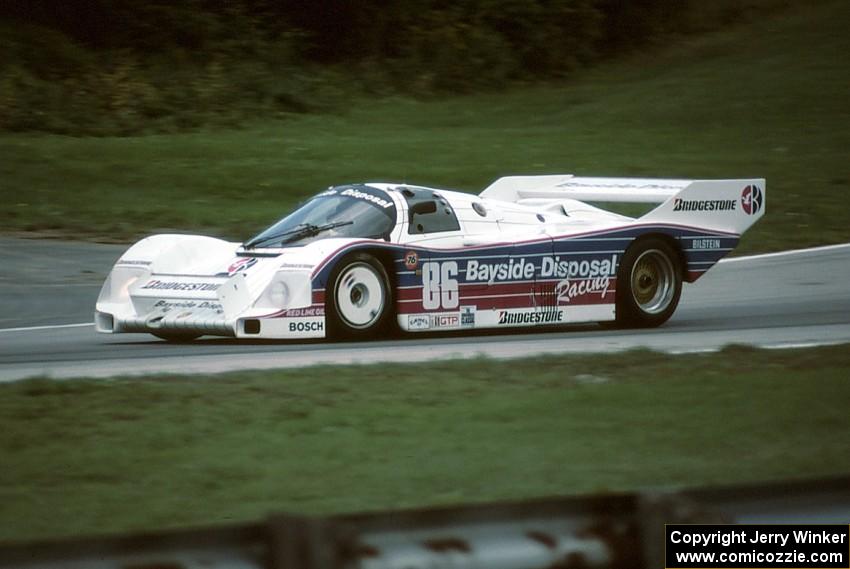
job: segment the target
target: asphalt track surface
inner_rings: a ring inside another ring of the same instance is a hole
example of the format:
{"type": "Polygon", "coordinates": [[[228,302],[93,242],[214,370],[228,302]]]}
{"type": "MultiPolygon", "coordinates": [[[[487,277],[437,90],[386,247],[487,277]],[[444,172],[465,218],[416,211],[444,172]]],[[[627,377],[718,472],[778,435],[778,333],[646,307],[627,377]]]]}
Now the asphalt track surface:
{"type": "Polygon", "coordinates": [[[157,373],[212,373],[248,369],[266,369],[330,363],[417,362],[457,357],[516,357],[547,353],[600,353],[642,348],[671,352],[713,351],[731,343],[770,347],[797,347],[850,342],[850,244],[723,261],[694,285],[686,285],[678,311],[666,325],[654,330],[611,330],[594,325],[555,329],[513,329],[496,333],[408,335],[374,342],[267,342],[204,338],[190,344],[170,344],[145,334],[99,335],[91,327],[92,311],[101,284],[113,262],[120,256],[124,246],[42,240],[0,238],[0,382],[36,376],[63,378],[86,376],[100,377],[157,373]]]}

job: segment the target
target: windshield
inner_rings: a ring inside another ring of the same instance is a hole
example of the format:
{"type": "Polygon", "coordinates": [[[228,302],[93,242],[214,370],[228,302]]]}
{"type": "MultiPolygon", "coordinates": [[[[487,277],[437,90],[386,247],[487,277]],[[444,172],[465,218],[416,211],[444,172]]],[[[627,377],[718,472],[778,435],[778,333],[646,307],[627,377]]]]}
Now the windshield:
{"type": "Polygon", "coordinates": [[[316,240],[334,237],[382,239],[389,236],[396,223],[396,208],[391,197],[383,191],[365,186],[343,186],[332,188],[318,195],[284,218],[245,243],[246,248],[265,248],[295,245],[300,246],[316,240]]]}

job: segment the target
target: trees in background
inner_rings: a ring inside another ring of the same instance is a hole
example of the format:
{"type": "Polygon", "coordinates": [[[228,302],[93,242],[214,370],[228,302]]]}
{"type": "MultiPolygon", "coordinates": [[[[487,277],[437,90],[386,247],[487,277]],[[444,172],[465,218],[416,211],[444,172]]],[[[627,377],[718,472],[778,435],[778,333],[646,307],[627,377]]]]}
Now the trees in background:
{"type": "Polygon", "coordinates": [[[735,17],[744,7],[778,0],[717,1],[709,13],[697,0],[357,0],[147,0],[26,0],[0,3],[0,130],[40,130],[78,134],[122,134],[192,128],[204,124],[230,125],[251,117],[334,108],[358,92],[428,96],[499,88],[512,83],[564,79],[577,68],[695,25],[708,28],[735,17]]]}

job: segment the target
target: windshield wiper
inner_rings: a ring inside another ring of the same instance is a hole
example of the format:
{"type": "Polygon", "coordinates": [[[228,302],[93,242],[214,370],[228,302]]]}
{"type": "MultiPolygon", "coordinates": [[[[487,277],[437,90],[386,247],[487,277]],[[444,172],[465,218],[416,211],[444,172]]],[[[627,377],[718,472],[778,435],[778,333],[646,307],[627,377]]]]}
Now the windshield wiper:
{"type": "Polygon", "coordinates": [[[353,224],[353,221],[340,221],[319,225],[304,223],[300,224],[291,229],[263,237],[259,236],[244,244],[243,248],[247,249],[252,248],[259,244],[277,239],[281,239],[281,244],[288,243],[305,237],[317,235],[318,233],[339,227],[353,224]]]}
{"type": "Polygon", "coordinates": [[[254,238],[243,244],[243,248],[247,249],[255,247],[257,244],[275,239],[284,237],[285,236],[302,230],[311,224],[302,223],[291,229],[267,236],[263,236],[261,235],[254,238]]]}
{"type": "Polygon", "coordinates": [[[309,236],[314,236],[324,231],[330,230],[338,227],[350,225],[354,223],[353,221],[339,221],[337,222],[333,222],[322,225],[305,224],[305,226],[294,232],[281,242],[281,244],[288,243],[309,236]]]}

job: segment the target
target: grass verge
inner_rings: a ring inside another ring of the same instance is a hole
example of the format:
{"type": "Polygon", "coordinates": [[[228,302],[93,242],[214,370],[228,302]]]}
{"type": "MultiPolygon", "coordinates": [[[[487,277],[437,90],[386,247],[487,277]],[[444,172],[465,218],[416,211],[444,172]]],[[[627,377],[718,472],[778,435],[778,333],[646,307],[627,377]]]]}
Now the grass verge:
{"type": "Polygon", "coordinates": [[[788,351],[729,348],[716,354],[674,356],[642,351],[610,356],[557,356],[507,361],[481,360],[422,364],[331,367],[224,375],[213,379],[170,376],[136,380],[27,381],[0,386],[0,541],[226,522],[256,518],[273,511],[323,513],[472,502],[629,489],[659,485],[702,485],[836,474],[850,471],[850,418],[848,414],[850,351],[841,346],[788,351]]]}
{"type": "Polygon", "coordinates": [[[768,251],[850,240],[850,174],[846,155],[850,144],[850,108],[847,96],[850,73],[849,5],[842,0],[803,5],[755,22],[693,39],[666,49],[601,66],[572,83],[426,102],[403,99],[358,100],[346,114],[295,116],[235,130],[122,138],[78,138],[44,135],[0,135],[0,217],[5,231],[60,235],[118,241],[165,230],[197,231],[238,239],[246,239],[304,198],[331,184],[380,179],[440,185],[478,191],[497,177],[508,174],[560,173],[719,178],[761,176],[768,178],[767,216],[743,240],[740,251],[768,251]]]}

